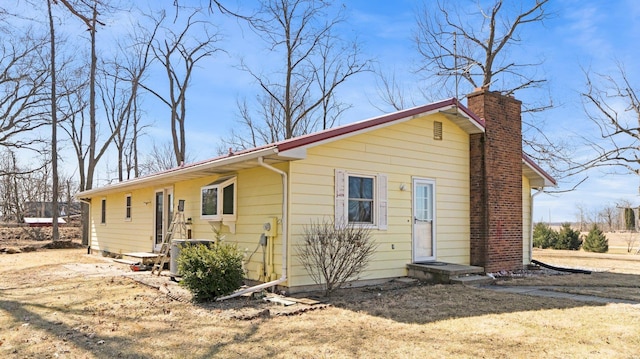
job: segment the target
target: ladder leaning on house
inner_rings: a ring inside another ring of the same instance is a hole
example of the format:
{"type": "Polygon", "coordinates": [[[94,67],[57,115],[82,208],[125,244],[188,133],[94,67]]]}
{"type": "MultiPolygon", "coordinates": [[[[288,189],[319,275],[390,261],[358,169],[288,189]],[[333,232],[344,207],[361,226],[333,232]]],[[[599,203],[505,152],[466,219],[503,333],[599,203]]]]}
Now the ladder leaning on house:
{"type": "Polygon", "coordinates": [[[184,213],[184,200],[179,200],[178,209],[171,222],[167,230],[164,234],[159,255],[156,259],[152,268],[151,274],[155,274],[159,276],[167,260],[171,246],[172,239],[175,238],[175,233],[181,234],[186,237],[186,225],[184,213]]]}

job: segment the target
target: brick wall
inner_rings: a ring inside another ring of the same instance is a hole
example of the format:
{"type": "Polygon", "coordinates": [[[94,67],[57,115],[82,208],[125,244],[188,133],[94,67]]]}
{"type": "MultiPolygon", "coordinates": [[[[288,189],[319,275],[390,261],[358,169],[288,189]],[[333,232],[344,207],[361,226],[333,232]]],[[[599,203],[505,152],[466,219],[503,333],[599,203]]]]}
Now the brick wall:
{"type": "Polygon", "coordinates": [[[486,272],[521,269],[523,256],[522,247],[523,226],[522,197],[522,143],[521,120],[521,102],[513,98],[485,90],[478,90],[468,96],[468,108],[485,120],[485,133],[470,136],[471,194],[471,264],[485,267],[486,272]]]}

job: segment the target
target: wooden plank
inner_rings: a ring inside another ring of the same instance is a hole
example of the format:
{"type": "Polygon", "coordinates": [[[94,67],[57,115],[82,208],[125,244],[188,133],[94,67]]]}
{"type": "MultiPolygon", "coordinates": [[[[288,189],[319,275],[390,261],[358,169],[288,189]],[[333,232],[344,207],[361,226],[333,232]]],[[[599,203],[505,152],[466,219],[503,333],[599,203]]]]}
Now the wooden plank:
{"type": "Polygon", "coordinates": [[[133,265],[139,263],[139,262],[134,261],[130,260],[120,259],[114,259],[114,262],[130,265],[133,265]]]}
{"type": "Polygon", "coordinates": [[[285,297],[284,299],[292,301],[299,303],[308,305],[312,305],[321,304],[322,302],[320,301],[308,298],[299,298],[285,297]]]}
{"type": "Polygon", "coordinates": [[[294,301],[288,300],[282,297],[271,296],[269,297],[265,297],[264,300],[267,301],[285,306],[289,306],[297,303],[294,301]]]}
{"type": "Polygon", "coordinates": [[[144,259],[151,258],[155,258],[159,256],[161,254],[146,252],[133,252],[129,253],[124,253],[121,255],[125,256],[137,258],[146,258],[144,259]]]}

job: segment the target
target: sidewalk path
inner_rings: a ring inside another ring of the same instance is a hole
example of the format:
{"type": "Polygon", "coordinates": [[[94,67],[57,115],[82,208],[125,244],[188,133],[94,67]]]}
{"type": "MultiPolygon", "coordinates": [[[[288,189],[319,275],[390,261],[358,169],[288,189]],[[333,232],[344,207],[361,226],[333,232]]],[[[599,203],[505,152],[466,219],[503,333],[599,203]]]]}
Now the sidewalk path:
{"type": "Polygon", "coordinates": [[[562,298],[579,301],[588,302],[593,302],[606,304],[611,303],[619,303],[636,305],[640,305],[640,302],[628,300],[601,297],[597,296],[589,295],[576,294],[556,291],[555,289],[564,288],[567,287],[555,286],[508,286],[489,285],[485,286],[480,286],[480,288],[501,292],[511,293],[525,295],[556,298],[562,298]]]}

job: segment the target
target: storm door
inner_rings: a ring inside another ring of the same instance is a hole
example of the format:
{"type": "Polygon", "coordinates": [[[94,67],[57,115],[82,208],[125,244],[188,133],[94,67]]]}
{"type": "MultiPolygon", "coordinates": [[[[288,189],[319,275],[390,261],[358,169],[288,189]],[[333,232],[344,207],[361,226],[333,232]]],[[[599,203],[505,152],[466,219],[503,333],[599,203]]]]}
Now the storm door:
{"type": "Polygon", "coordinates": [[[154,250],[158,251],[160,249],[163,238],[170,224],[173,213],[173,192],[171,188],[165,188],[167,189],[156,190],[154,198],[154,250]]]}
{"type": "Polygon", "coordinates": [[[435,259],[435,181],[426,179],[414,179],[413,188],[413,263],[432,261],[436,260],[435,259]]]}

